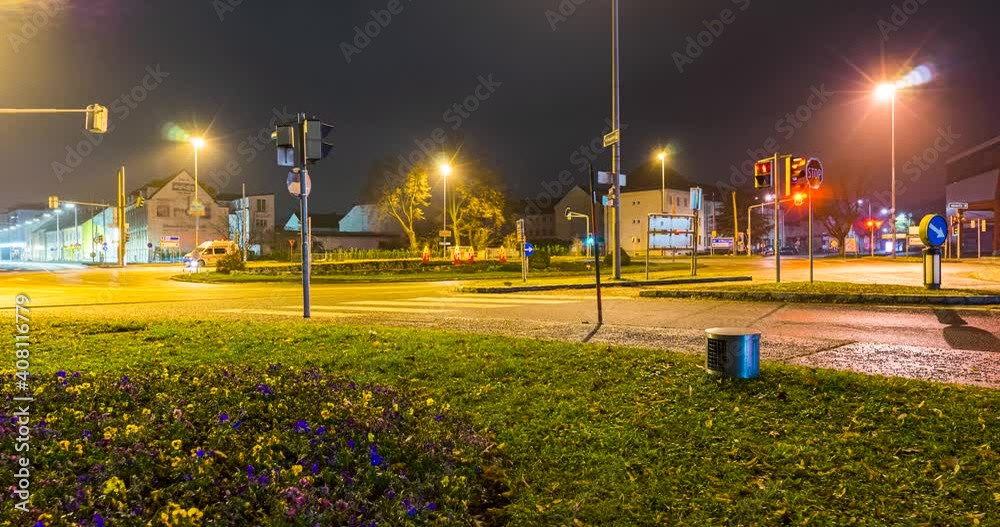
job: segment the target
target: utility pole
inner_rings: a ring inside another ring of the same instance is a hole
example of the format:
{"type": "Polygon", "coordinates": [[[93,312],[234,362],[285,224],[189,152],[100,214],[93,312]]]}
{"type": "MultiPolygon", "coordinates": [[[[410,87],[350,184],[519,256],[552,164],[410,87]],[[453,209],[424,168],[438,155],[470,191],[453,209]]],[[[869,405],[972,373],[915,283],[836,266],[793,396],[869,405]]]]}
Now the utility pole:
{"type": "Polygon", "coordinates": [[[249,203],[246,196],[245,187],[245,182],[242,186],[242,199],[241,203],[242,207],[241,224],[240,226],[242,242],[243,262],[247,262],[248,241],[249,233],[249,203]]]}
{"type": "Polygon", "coordinates": [[[126,205],[125,186],[125,168],[123,165],[118,172],[118,224],[117,226],[119,231],[118,252],[119,266],[126,267],[125,257],[126,253],[126,238],[127,234],[125,212],[126,205]]]}
{"type": "Polygon", "coordinates": [[[773,163],[773,188],[775,205],[774,216],[774,240],[772,245],[774,250],[775,262],[776,283],[781,283],[780,256],[780,220],[779,216],[780,212],[780,190],[781,170],[779,164],[780,154],[775,151],[773,163]]]}
{"type": "MultiPolygon", "coordinates": [[[[621,265],[621,187],[620,183],[621,175],[621,138],[613,145],[612,154],[612,168],[613,186],[615,190],[615,199],[612,214],[614,243],[612,260],[614,269],[613,276],[615,280],[621,280],[622,276],[621,265]]],[[[612,13],[612,114],[613,127],[615,131],[621,130],[620,101],[620,51],[619,32],[620,0],[613,0],[612,13]]]]}
{"type": "MultiPolygon", "coordinates": [[[[738,221],[737,202],[737,196],[735,190],[732,193],[733,210],[734,232],[733,248],[732,255],[735,256],[738,251],[738,242],[737,244],[739,233],[738,221]]],[[[749,245],[749,238],[747,242],[749,245]]]]}

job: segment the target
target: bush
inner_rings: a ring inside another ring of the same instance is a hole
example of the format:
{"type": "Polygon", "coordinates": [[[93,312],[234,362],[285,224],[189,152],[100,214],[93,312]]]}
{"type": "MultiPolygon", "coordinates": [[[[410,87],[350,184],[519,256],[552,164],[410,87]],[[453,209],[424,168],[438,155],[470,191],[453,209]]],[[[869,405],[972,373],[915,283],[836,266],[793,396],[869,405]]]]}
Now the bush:
{"type": "Polygon", "coordinates": [[[532,269],[541,269],[539,270],[547,269],[551,263],[551,255],[547,252],[542,252],[536,251],[529,259],[529,267],[532,269]]]}
{"type": "Polygon", "coordinates": [[[246,265],[243,260],[243,255],[241,250],[237,249],[236,251],[227,255],[218,262],[216,271],[219,273],[228,275],[235,271],[246,271],[246,265]]]}
{"type": "MultiPolygon", "coordinates": [[[[631,264],[631,258],[629,254],[623,248],[621,251],[621,263],[624,267],[631,264]]],[[[605,256],[603,264],[607,266],[612,266],[612,256],[610,253],[605,256]]]]}

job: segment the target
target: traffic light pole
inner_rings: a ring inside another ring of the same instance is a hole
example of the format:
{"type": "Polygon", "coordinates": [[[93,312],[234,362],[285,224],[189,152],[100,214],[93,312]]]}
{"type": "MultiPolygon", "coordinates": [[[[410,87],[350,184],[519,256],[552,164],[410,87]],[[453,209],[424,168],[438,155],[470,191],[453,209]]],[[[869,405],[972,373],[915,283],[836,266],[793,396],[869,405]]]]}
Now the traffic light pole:
{"type": "Polygon", "coordinates": [[[126,230],[125,211],[126,207],[125,184],[125,168],[123,165],[118,172],[118,226],[119,233],[118,248],[118,261],[120,267],[125,267],[126,243],[127,234],[126,230]]]}
{"type": "MultiPolygon", "coordinates": [[[[612,185],[615,191],[615,200],[612,213],[613,225],[613,254],[612,258],[614,270],[613,276],[615,280],[622,280],[621,259],[621,142],[620,138],[613,146],[612,155],[612,174],[613,180],[612,185]]],[[[620,105],[620,51],[619,19],[620,9],[619,0],[613,0],[612,11],[612,37],[613,41],[612,52],[612,118],[614,130],[620,130],[621,126],[620,105]]]]}
{"type": "Polygon", "coordinates": [[[310,262],[311,252],[309,231],[310,227],[308,203],[309,190],[307,184],[309,178],[307,166],[308,160],[305,146],[308,140],[306,123],[304,114],[298,114],[297,125],[302,147],[297,149],[301,169],[300,176],[300,205],[302,214],[300,223],[303,296],[303,317],[307,319],[311,318],[311,275],[310,262]]]}
{"type": "Polygon", "coordinates": [[[781,187],[780,182],[780,165],[779,167],[780,154],[776,152],[774,156],[772,172],[774,199],[775,203],[774,218],[774,239],[772,244],[774,252],[775,260],[776,283],[781,283],[780,252],[780,195],[780,191],[781,187]]]}

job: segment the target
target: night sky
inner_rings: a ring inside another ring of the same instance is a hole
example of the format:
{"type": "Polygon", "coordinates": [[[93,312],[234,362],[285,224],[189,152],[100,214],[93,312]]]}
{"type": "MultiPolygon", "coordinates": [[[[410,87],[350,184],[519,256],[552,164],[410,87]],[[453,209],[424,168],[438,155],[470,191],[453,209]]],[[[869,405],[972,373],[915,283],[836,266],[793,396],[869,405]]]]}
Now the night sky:
{"type": "MultiPolygon", "coordinates": [[[[408,155],[440,128],[466,142],[457,163],[485,163],[502,175],[513,195],[533,197],[568,169],[583,182],[577,151],[601,135],[610,112],[610,0],[395,1],[83,0],[57,2],[49,13],[31,1],[1,0],[5,38],[0,46],[0,97],[8,107],[81,107],[96,102],[112,107],[113,130],[95,147],[83,146],[83,116],[4,117],[0,208],[44,200],[50,194],[77,200],[113,200],[115,167],[127,165],[130,188],[193,166],[191,146],[167,139],[169,128],[200,131],[210,142],[201,157],[201,174],[208,184],[229,183],[222,191],[276,192],[289,212],[292,204],[283,188],[286,170],[275,166],[273,146],[247,140],[269,129],[275,111],[308,112],[336,125],[334,157],[313,168],[315,212],[344,212],[356,203],[372,160],[408,155]],[[372,11],[397,10],[368,44],[356,46],[356,28],[376,28],[372,11]],[[480,88],[474,113],[446,112],[475,94],[484,78],[489,88],[480,88]],[[76,160],[67,148],[88,154],[76,160]],[[348,64],[343,43],[353,46],[348,64]],[[227,164],[239,174],[224,176],[227,164]],[[132,102],[130,92],[146,98],[132,102]]],[[[1000,70],[993,60],[1000,48],[995,32],[1000,9],[993,2],[964,0],[868,0],[825,2],[794,0],[622,0],[623,167],[629,171],[651,161],[658,146],[671,145],[671,167],[690,179],[704,184],[744,182],[731,173],[773,137],[785,152],[819,156],[827,163],[828,180],[845,171],[863,172],[873,188],[889,189],[889,107],[872,99],[873,82],[899,77],[920,64],[931,65],[933,81],[900,94],[898,113],[900,174],[908,162],[907,190],[900,193],[900,209],[943,197],[944,160],[999,134],[1000,70]],[[909,160],[932,149],[942,129],[951,139],[934,163],[922,168],[909,160]],[[691,46],[707,24],[718,33],[703,50],[691,46]],[[786,116],[799,110],[805,121],[790,127],[786,116]],[[810,98],[816,109],[800,111],[810,98]]],[[[597,165],[607,170],[610,155],[601,153],[597,165]]]]}

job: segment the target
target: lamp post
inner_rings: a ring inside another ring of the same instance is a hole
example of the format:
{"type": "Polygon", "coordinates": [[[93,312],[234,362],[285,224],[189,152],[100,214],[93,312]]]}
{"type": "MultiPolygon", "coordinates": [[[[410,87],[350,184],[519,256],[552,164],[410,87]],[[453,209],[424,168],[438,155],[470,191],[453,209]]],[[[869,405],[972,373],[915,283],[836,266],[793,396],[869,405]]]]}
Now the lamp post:
{"type": "Polygon", "coordinates": [[[588,243],[591,235],[590,226],[591,225],[590,216],[582,213],[573,212],[570,208],[566,208],[565,215],[567,221],[571,221],[573,219],[586,219],[586,237],[584,242],[585,254],[588,258],[590,255],[590,247],[588,243]]]}
{"type": "Polygon", "coordinates": [[[200,214],[203,214],[203,210],[194,206],[199,203],[199,175],[198,166],[199,150],[204,147],[205,143],[203,138],[191,138],[190,142],[194,149],[195,182],[194,199],[192,203],[193,209],[195,209],[195,250],[199,245],[200,214]]]}
{"type": "Polygon", "coordinates": [[[661,163],[661,212],[666,213],[666,198],[665,175],[665,162],[667,155],[665,151],[658,153],[658,158],[661,163]]]}
{"type": "Polygon", "coordinates": [[[447,204],[447,178],[452,174],[452,166],[448,163],[441,163],[439,167],[442,176],[443,190],[443,222],[442,239],[443,255],[447,260],[448,238],[444,235],[447,230],[448,207],[447,204]]]}
{"type": "MultiPolygon", "coordinates": [[[[893,83],[885,83],[880,85],[876,89],[876,96],[882,101],[889,100],[891,107],[891,163],[892,167],[891,172],[891,193],[890,216],[895,219],[896,209],[896,160],[895,145],[896,125],[895,127],[897,85],[893,83]]],[[[892,240],[892,257],[896,258],[897,234],[895,221],[894,220],[891,228],[892,240]]]]}

